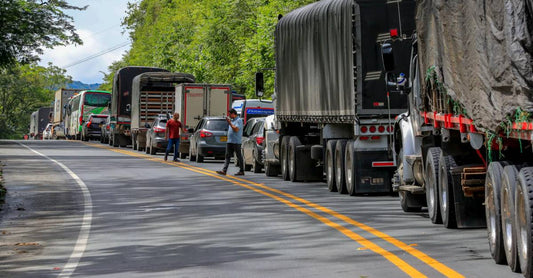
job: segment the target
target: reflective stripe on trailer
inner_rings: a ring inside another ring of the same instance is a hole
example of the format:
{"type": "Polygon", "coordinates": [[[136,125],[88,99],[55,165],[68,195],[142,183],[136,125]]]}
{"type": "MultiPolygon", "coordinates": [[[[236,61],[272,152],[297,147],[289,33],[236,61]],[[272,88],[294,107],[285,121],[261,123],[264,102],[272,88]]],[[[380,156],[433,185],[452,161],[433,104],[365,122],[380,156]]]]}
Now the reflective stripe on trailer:
{"type": "Polygon", "coordinates": [[[392,161],[375,161],[377,162],[372,162],[372,167],[394,167],[396,166],[394,162],[392,161]]]}

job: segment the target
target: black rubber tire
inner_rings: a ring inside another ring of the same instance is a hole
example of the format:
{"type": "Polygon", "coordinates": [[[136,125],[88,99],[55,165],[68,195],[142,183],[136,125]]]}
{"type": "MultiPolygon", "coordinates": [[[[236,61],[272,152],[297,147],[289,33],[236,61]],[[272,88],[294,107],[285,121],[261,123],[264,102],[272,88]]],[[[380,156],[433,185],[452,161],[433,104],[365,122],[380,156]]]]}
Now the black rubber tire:
{"type": "Polygon", "coordinates": [[[325,162],[326,176],[326,180],[329,192],[337,192],[337,189],[335,175],[335,149],[337,142],[337,140],[328,140],[326,146],[326,157],[325,162]]]}
{"type": "Polygon", "coordinates": [[[149,150],[150,155],[155,155],[157,153],[157,149],[156,149],[152,146],[150,146],[150,152],[149,150]]]}
{"type": "Polygon", "coordinates": [[[185,159],[187,157],[187,153],[179,153],[180,159],[185,159]]]}
{"type": "Polygon", "coordinates": [[[133,150],[137,150],[138,148],[137,141],[137,137],[139,136],[133,136],[132,134],[132,148],[133,150]]]}
{"type": "Polygon", "coordinates": [[[425,166],[424,179],[429,217],[432,223],[437,224],[442,224],[442,218],[441,218],[439,201],[438,186],[439,159],[441,154],[441,149],[438,147],[433,147],[428,149],[425,166]]]}
{"type": "Polygon", "coordinates": [[[281,173],[282,177],[285,181],[290,179],[289,175],[288,166],[288,148],[290,136],[283,136],[281,141],[280,152],[281,173]]]}
{"type": "Polygon", "coordinates": [[[349,195],[352,196],[357,195],[356,186],[357,181],[356,168],[355,154],[354,145],[355,141],[350,140],[346,142],[345,153],[345,178],[346,190],[349,195]]]}
{"type": "Polygon", "coordinates": [[[515,198],[516,202],[515,206],[516,210],[515,214],[516,218],[517,245],[519,262],[521,267],[522,273],[525,277],[533,277],[533,244],[532,240],[533,232],[533,223],[532,225],[533,217],[533,167],[527,167],[520,170],[515,198]]]}
{"type": "Polygon", "coordinates": [[[518,181],[518,171],[514,165],[504,166],[502,176],[501,193],[501,218],[502,236],[504,247],[504,251],[507,263],[513,272],[520,272],[520,265],[518,256],[516,228],[515,205],[515,193],[518,181]]]}
{"type": "Polygon", "coordinates": [[[204,162],[204,158],[206,158],[202,155],[198,154],[196,158],[196,160],[199,164],[200,163],[204,162]]]}
{"type": "Polygon", "coordinates": [[[502,236],[500,196],[501,188],[501,182],[503,170],[503,165],[499,162],[491,162],[487,169],[485,184],[485,212],[489,245],[489,249],[492,257],[497,264],[506,264],[506,260],[502,236]]]}
{"type": "Polygon", "coordinates": [[[253,173],[261,173],[262,167],[262,166],[257,160],[255,154],[253,156],[253,173]]]}
{"type": "Polygon", "coordinates": [[[404,212],[417,212],[421,211],[422,207],[423,206],[414,206],[410,205],[412,202],[416,203],[420,203],[422,201],[418,199],[425,197],[422,195],[417,195],[410,193],[412,192],[404,191],[400,191],[399,190],[398,195],[400,199],[400,203],[401,207],[404,212]]]}
{"type": "Polygon", "coordinates": [[[279,175],[280,169],[279,171],[279,166],[272,166],[268,163],[265,163],[265,167],[264,165],[265,171],[265,175],[270,177],[274,177],[278,175],[279,175]]]}
{"type": "Polygon", "coordinates": [[[336,145],[335,152],[335,183],[337,188],[337,192],[341,194],[345,194],[347,193],[345,176],[345,156],[346,140],[338,140],[336,145]]]}
{"type": "Polygon", "coordinates": [[[291,136],[289,141],[288,154],[288,169],[290,181],[294,182],[299,181],[298,178],[298,159],[297,155],[296,148],[297,147],[301,145],[299,138],[295,136],[291,136]]]}
{"type": "Polygon", "coordinates": [[[112,138],[112,146],[115,147],[119,147],[118,141],[116,137],[116,136],[115,134],[112,138]]]}
{"type": "Polygon", "coordinates": [[[456,228],[457,226],[455,211],[454,192],[453,179],[450,173],[450,169],[457,166],[452,156],[441,153],[439,164],[439,178],[438,180],[439,204],[443,225],[447,228],[456,228]]]}
{"type": "Polygon", "coordinates": [[[193,155],[192,149],[190,147],[189,149],[189,161],[193,162],[196,161],[196,155],[193,155]]]}

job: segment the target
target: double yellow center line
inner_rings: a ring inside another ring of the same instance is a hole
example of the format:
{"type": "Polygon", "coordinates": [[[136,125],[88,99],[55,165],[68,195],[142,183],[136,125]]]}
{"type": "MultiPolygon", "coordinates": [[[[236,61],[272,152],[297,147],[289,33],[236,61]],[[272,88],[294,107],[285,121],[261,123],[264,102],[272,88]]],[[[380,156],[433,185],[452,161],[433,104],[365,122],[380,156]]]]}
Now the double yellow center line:
{"type": "Polygon", "coordinates": [[[168,162],[164,161],[163,159],[127,150],[113,148],[98,144],[84,143],[90,146],[107,149],[118,153],[150,160],[185,169],[198,173],[229,182],[271,198],[312,217],[333,228],[370,250],[382,256],[396,266],[410,277],[426,277],[425,275],[397,256],[388,251],[346,227],[323,216],[314,212],[307,208],[292,201],[295,201],[309,207],[322,212],[350,225],[354,226],[375,236],[391,244],[404,251],[423,262],[442,274],[446,277],[464,277],[464,276],[422,252],[403,242],[393,237],[352,219],[347,216],[294,195],[280,190],[269,187],[259,183],[232,176],[225,176],[219,175],[214,171],[182,163],[168,162]]]}

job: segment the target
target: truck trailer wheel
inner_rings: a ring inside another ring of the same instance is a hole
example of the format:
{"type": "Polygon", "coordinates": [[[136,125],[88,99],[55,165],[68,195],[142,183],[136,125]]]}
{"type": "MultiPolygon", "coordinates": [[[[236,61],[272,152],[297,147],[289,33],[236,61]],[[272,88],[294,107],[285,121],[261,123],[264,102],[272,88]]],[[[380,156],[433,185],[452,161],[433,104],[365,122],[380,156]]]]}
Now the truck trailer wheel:
{"type": "Polygon", "coordinates": [[[288,152],[288,169],[290,181],[294,182],[298,181],[298,162],[299,158],[297,154],[296,148],[301,145],[299,138],[295,136],[291,136],[289,141],[288,152]]]}
{"type": "Polygon", "coordinates": [[[345,154],[346,140],[338,140],[336,145],[335,152],[335,182],[337,189],[337,191],[341,194],[346,194],[347,192],[346,188],[345,175],[345,154]]]}
{"type": "Polygon", "coordinates": [[[288,149],[290,136],[283,136],[281,142],[280,151],[281,151],[280,155],[281,171],[282,178],[285,180],[289,180],[288,161],[288,149]]]}
{"type": "Polygon", "coordinates": [[[501,219],[502,233],[504,245],[505,256],[509,266],[513,272],[520,272],[520,266],[518,257],[517,242],[515,208],[515,193],[517,185],[518,171],[514,165],[504,166],[502,178],[501,195],[501,219]]]}
{"type": "Polygon", "coordinates": [[[523,273],[525,277],[533,277],[533,246],[532,237],[533,233],[532,231],[533,227],[532,223],[533,211],[533,167],[522,168],[519,174],[515,201],[516,199],[516,230],[519,262],[523,273]]]}
{"type": "Polygon", "coordinates": [[[451,155],[445,155],[441,153],[439,164],[439,181],[438,185],[439,199],[440,211],[442,218],[443,223],[446,228],[456,228],[457,226],[456,218],[455,213],[455,206],[453,188],[454,190],[453,182],[453,178],[450,172],[451,167],[456,167],[455,161],[451,155]]]}
{"type": "Polygon", "coordinates": [[[438,189],[439,159],[441,154],[441,149],[438,147],[433,147],[428,149],[426,160],[424,180],[425,185],[426,195],[428,210],[429,217],[432,223],[437,224],[441,224],[442,220],[440,212],[439,198],[438,189]]]}
{"type": "Polygon", "coordinates": [[[489,164],[485,181],[485,212],[490,252],[492,257],[497,264],[505,264],[506,260],[503,243],[502,233],[501,218],[500,210],[501,210],[500,201],[501,183],[503,168],[502,164],[499,162],[493,162],[489,164]]]}
{"type": "Polygon", "coordinates": [[[345,178],[346,190],[349,195],[352,196],[356,195],[357,191],[356,190],[357,177],[356,172],[355,153],[354,148],[354,140],[350,140],[346,142],[345,153],[345,178]]]}
{"type": "Polygon", "coordinates": [[[326,151],[326,161],[325,159],[326,165],[326,179],[328,187],[329,192],[336,192],[337,190],[335,175],[335,164],[334,166],[335,157],[334,157],[337,140],[329,140],[328,142],[327,140],[326,151]]]}

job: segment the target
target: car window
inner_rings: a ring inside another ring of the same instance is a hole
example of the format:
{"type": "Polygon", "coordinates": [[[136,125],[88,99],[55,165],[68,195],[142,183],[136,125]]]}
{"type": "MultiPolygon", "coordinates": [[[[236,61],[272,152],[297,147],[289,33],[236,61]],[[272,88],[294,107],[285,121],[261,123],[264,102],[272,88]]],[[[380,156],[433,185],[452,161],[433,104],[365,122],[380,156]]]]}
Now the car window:
{"type": "Polygon", "coordinates": [[[201,128],[204,122],[203,118],[197,125],[194,130],[196,131],[197,130],[201,128]]]}
{"type": "Polygon", "coordinates": [[[262,132],[262,130],[263,122],[261,121],[257,121],[253,128],[251,135],[252,134],[257,134],[261,132],[262,132]]]}
{"type": "Polygon", "coordinates": [[[106,119],[105,117],[91,117],[89,121],[93,123],[99,124],[101,123],[105,123],[106,119]]]}
{"type": "Polygon", "coordinates": [[[248,121],[245,125],[243,129],[243,136],[248,137],[250,134],[250,132],[253,126],[253,121],[248,121]]]}
{"type": "Polygon", "coordinates": [[[208,120],[204,128],[208,130],[221,131],[226,131],[229,125],[226,120],[220,119],[222,120],[208,120]]]}
{"type": "Polygon", "coordinates": [[[160,127],[166,127],[167,121],[166,119],[160,119],[158,125],[160,127]]]}

